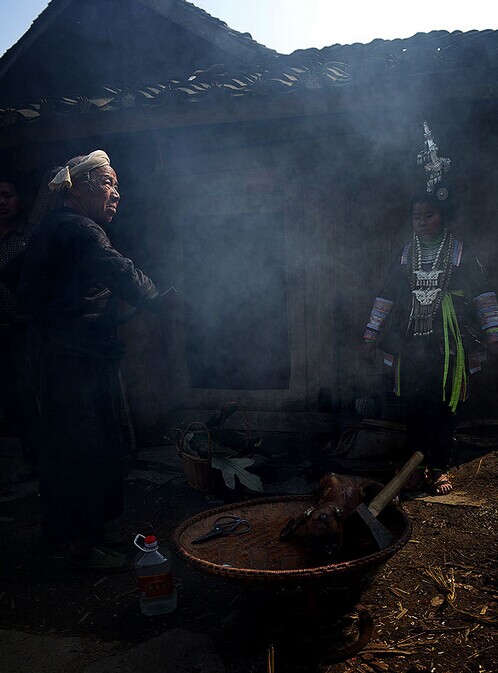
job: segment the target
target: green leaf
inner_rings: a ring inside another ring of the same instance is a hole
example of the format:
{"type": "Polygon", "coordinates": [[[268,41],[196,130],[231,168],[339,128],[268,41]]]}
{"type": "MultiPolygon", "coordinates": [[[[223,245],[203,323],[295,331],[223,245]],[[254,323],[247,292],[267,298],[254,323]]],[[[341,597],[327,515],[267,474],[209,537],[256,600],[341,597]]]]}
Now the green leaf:
{"type": "Polygon", "coordinates": [[[226,486],[231,489],[235,489],[235,476],[239,479],[240,483],[250,490],[257,492],[263,492],[264,490],[260,477],[249,472],[245,468],[255,463],[254,459],[248,458],[234,458],[219,456],[212,456],[212,467],[221,471],[226,486]]]}

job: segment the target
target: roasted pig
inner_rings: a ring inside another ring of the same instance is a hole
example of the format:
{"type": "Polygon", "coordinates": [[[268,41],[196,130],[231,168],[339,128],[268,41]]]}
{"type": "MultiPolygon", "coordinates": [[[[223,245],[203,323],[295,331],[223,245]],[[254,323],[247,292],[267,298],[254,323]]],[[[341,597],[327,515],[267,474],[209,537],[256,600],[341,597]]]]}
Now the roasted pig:
{"type": "Polygon", "coordinates": [[[301,544],[305,544],[318,549],[332,556],[338,555],[342,551],[344,544],[344,522],[353,512],[360,503],[370,501],[383,487],[382,483],[366,478],[329,473],[320,480],[315,505],[307,509],[300,517],[290,520],[282,530],[279,537],[283,540],[292,539],[301,544]]]}

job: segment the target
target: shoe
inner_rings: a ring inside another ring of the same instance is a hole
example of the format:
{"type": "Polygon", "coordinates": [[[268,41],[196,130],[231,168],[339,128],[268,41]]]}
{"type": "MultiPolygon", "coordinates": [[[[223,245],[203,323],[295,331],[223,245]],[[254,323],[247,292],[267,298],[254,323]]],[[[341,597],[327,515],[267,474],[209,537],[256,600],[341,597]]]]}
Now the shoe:
{"type": "Polygon", "coordinates": [[[66,563],[74,568],[107,574],[114,573],[127,572],[133,570],[133,565],[129,560],[127,555],[101,547],[94,547],[89,553],[81,555],[77,555],[73,553],[68,553],[65,558],[66,563]]]}
{"type": "Polygon", "coordinates": [[[432,472],[432,482],[429,489],[432,495],[446,495],[453,490],[453,486],[451,482],[451,475],[443,470],[433,469],[432,472]]]}

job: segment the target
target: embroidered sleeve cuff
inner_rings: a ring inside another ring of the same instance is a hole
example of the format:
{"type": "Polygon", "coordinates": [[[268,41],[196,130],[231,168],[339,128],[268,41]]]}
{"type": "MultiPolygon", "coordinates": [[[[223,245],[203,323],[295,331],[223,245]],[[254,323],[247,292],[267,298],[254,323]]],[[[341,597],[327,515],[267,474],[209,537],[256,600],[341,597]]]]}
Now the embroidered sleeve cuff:
{"type": "Polygon", "coordinates": [[[492,328],[486,332],[487,336],[487,339],[488,343],[493,343],[498,342],[498,328],[492,328]]]}
{"type": "Polygon", "coordinates": [[[366,331],[364,335],[364,340],[373,341],[377,340],[377,335],[374,336],[370,333],[379,333],[381,330],[391,310],[394,303],[393,301],[380,297],[376,297],[371,312],[369,320],[366,327],[366,331]]]}
{"type": "Polygon", "coordinates": [[[363,335],[363,338],[365,342],[376,342],[378,338],[379,334],[379,332],[371,329],[367,326],[363,335]]]}
{"type": "Polygon", "coordinates": [[[487,292],[477,296],[473,299],[476,309],[478,317],[482,330],[486,332],[489,340],[496,340],[496,338],[492,338],[491,331],[495,331],[498,326],[498,307],[497,298],[495,292],[487,292]]]}

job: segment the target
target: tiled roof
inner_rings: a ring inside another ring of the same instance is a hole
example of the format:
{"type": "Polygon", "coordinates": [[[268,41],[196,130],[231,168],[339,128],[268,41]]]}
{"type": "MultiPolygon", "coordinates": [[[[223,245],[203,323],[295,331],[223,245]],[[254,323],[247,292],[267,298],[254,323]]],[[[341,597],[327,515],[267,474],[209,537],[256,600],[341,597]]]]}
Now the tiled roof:
{"type": "MultiPolygon", "coordinates": [[[[191,27],[203,26],[208,32],[211,28],[214,35],[218,30],[228,38],[233,38],[242,47],[251,49],[258,53],[267,53],[274,56],[277,52],[262,45],[255,41],[249,33],[242,33],[231,28],[224,22],[214,17],[204,10],[185,0],[135,0],[146,7],[175,21],[187,24],[191,27]]],[[[68,7],[74,0],[50,0],[47,6],[33,22],[27,32],[9,49],[3,55],[0,59],[0,76],[35,39],[48,28],[51,22],[58,17],[60,13],[68,7]]]]}
{"type": "Polygon", "coordinates": [[[45,99],[20,105],[15,108],[0,108],[0,126],[21,121],[29,121],[48,114],[64,115],[77,113],[160,106],[182,102],[189,104],[211,100],[220,100],[227,97],[236,98],[259,95],[289,94],[301,90],[321,88],[344,84],[350,80],[350,67],[346,64],[333,62],[327,63],[287,64],[276,61],[273,68],[255,67],[249,70],[227,72],[222,65],[216,65],[206,70],[198,70],[186,79],[170,78],[158,83],[142,83],[126,88],[104,87],[93,96],[67,97],[52,99],[45,99]]]}
{"type": "Polygon", "coordinates": [[[320,49],[297,50],[289,57],[298,59],[309,58],[320,61],[330,61],[337,60],[346,62],[353,67],[360,63],[365,71],[369,66],[379,71],[394,71],[401,73],[421,72],[439,70],[443,71],[452,68],[484,67],[498,64],[498,30],[473,30],[465,32],[459,31],[450,32],[441,30],[428,33],[418,33],[409,38],[389,40],[376,39],[368,44],[357,43],[348,45],[338,44],[320,49]]]}
{"type": "Polygon", "coordinates": [[[79,113],[159,106],[182,103],[188,104],[208,101],[261,95],[266,97],[300,92],[312,89],[333,89],[339,86],[354,83],[360,88],[364,82],[377,82],[390,77],[401,78],[416,74],[439,72],[449,78],[457,71],[461,74],[469,70],[469,78],[487,77],[488,70],[498,65],[498,31],[483,31],[455,32],[437,31],[401,40],[375,40],[368,44],[336,45],[322,49],[299,50],[290,55],[276,55],[260,67],[250,66],[243,70],[228,70],[222,65],[215,65],[203,70],[198,70],[186,78],[165,77],[163,81],[133,85],[127,88],[104,87],[99,91],[77,97],[63,97],[32,102],[7,109],[0,109],[0,126],[32,120],[46,114],[65,115],[79,113]]]}
{"type": "Polygon", "coordinates": [[[258,48],[262,48],[272,53],[276,54],[278,52],[263,45],[262,45],[253,39],[250,33],[246,32],[242,33],[231,28],[223,21],[211,15],[206,11],[198,7],[194,4],[185,0],[174,0],[176,3],[180,2],[186,12],[190,13],[198,19],[201,19],[210,22],[214,27],[222,29],[231,35],[253,45],[258,48]]]}

